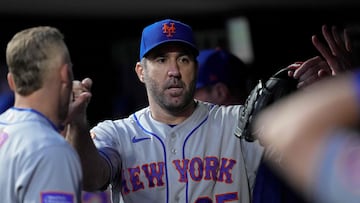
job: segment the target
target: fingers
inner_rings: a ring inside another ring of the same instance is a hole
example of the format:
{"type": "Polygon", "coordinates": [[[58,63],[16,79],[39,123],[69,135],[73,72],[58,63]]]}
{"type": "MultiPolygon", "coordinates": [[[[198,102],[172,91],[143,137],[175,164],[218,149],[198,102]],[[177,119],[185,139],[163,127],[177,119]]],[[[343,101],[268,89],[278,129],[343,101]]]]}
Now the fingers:
{"type": "Polygon", "coordinates": [[[329,31],[327,26],[325,25],[323,25],[322,28],[322,33],[327,43],[329,48],[330,48],[332,54],[336,53],[337,47],[337,43],[333,34],[334,34],[334,33],[333,29],[332,32],[329,31]]]}
{"type": "Polygon", "coordinates": [[[312,36],[312,42],[315,47],[326,60],[332,60],[333,56],[332,52],[329,47],[328,47],[321,42],[320,41],[317,36],[313,35],[315,36],[312,36]]]}
{"type": "Polygon", "coordinates": [[[321,78],[325,77],[330,76],[332,75],[331,71],[321,70],[318,71],[318,76],[321,78]]]}
{"type": "Polygon", "coordinates": [[[313,36],[312,39],[313,44],[327,62],[332,72],[332,76],[352,68],[351,64],[350,49],[351,51],[350,40],[347,31],[348,30],[344,30],[344,40],[341,36],[336,26],[332,26],[331,31],[329,30],[327,26],[323,25],[322,30],[323,35],[326,41],[326,44],[321,42],[317,37],[318,36],[313,36]]]}
{"type": "Polygon", "coordinates": [[[90,91],[92,84],[92,80],[90,78],[86,78],[81,81],[77,80],[75,80],[73,82],[73,89],[77,91],[90,91]]]}
{"type": "Polygon", "coordinates": [[[297,62],[296,62],[292,64],[291,64],[286,68],[292,69],[290,70],[295,70],[299,68],[299,67],[304,63],[299,61],[297,62]]]}
{"type": "Polygon", "coordinates": [[[317,72],[321,69],[326,69],[328,68],[325,64],[321,63],[322,59],[318,56],[316,56],[314,57],[309,59],[302,63],[295,71],[293,76],[295,79],[299,79],[308,75],[313,74],[317,72]]]}
{"type": "Polygon", "coordinates": [[[317,81],[322,77],[331,73],[327,63],[322,59],[318,56],[306,60],[304,63],[302,63],[300,67],[296,69],[293,75],[293,77],[299,81],[298,84],[298,88],[304,87],[309,85],[317,81]]]}
{"type": "Polygon", "coordinates": [[[92,84],[92,80],[89,78],[85,78],[85,79],[81,81],[81,82],[77,80],[73,81],[73,100],[77,100],[80,96],[85,97],[89,97],[90,91],[92,84]],[[86,96],[87,95],[89,96],[86,96]]]}
{"type": "Polygon", "coordinates": [[[339,33],[339,32],[336,26],[332,26],[330,31],[329,28],[325,25],[323,25],[322,28],[322,32],[325,39],[333,55],[337,56],[341,55],[345,53],[345,44],[339,33]]]}
{"type": "Polygon", "coordinates": [[[86,89],[90,90],[92,86],[92,80],[90,78],[87,78],[83,79],[81,83],[82,83],[82,84],[86,89]]]}
{"type": "Polygon", "coordinates": [[[73,92],[72,101],[70,102],[68,115],[67,122],[68,123],[85,123],[86,117],[86,110],[92,96],[91,92],[90,91],[92,84],[92,80],[89,78],[85,78],[85,79],[81,81],[77,80],[73,81],[73,92]]]}
{"type": "Polygon", "coordinates": [[[81,92],[74,101],[73,100],[74,105],[79,106],[87,105],[85,106],[87,106],[91,99],[92,95],[90,92],[81,92]]]}
{"type": "Polygon", "coordinates": [[[63,124],[66,128],[60,133],[65,136],[67,131],[68,125],[85,126],[87,126],[87,119],[86,110],[92,96],[91,92],[90,91],[92,84],[92,80],[89,78],[85,78],[85,79],[81,81],[77,80],[73,80],[72,95],[70,99],[68,113],[66,118],[63,124]]]}
{"type": "Polygon", "coordinates": [[[288,74],[289,77],[294,77],[294,73],[296,69],[297,69],[301,66],[303,62],[297,61],[299,62],[292,63],[294,64],[290,64],[290,65],[286,67],[289,69],[288,74]]]}
{"type": "Polygon", "coordinates": [[[344,29],[344,38],[345,46],[347,51],[350,52],[352,51],[351,40],[349,35],[349,31],[348,29],[344,29]]]}
{"type": "Polygon", "coordinates": [[[333,41],[335,41],[335,43],[334,44],[330,44],[331,48],[333,46],[334,48],[333,53],[337,53],[337,51],[338,49],[343,50],[345,49],[345,45],[343,39],[342,39],[336,26],[332,26],[331,28],[332,38],[333,36],[333,41]]]}
{"type": "Polygon", "coordinates": [[[328,48],[320,42],[316,36],[314,36],[313,39],[313,43],[314,45],[326,61],[328,63],[329,67],[334,75],[342,71],[347,68],[345,67],[347,63],[346,61],[347,59],[340,54],[338,54],[338,56],[333,55],[329,48],[328,48]]]}

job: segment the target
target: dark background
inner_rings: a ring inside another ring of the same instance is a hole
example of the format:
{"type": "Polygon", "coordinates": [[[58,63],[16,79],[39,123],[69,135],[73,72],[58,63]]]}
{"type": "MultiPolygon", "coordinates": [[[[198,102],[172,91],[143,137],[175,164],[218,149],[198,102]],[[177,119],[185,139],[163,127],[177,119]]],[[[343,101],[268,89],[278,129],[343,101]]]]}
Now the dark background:
{"type": "MultiPolygon", "coordinates": [[[[252,76],[251,81],[267,77],[275,71],[296,61],[304,60],[317,54],[311,43],[311,35],[316,34],[321,34],[321,25],[325,24],[343,26],[354,26],[360,25],[360,8],[357,3],[351,4],[332,3],[332,6],[320,5],[314,7],[307,5],[283,6],[269,5],[265,7],[258,6],[238,7],[217,10],[216,7],[206,11],[196,12],[196,9],[191,9],[191,2],[187,2],[191,12],[177,10],[173,14],[167,9],[162,13],[158,11],[152,13],[147,11],[146,15],[141,15],[141,10],[130,8],[131,14],[122,14],[118,16],[109,11],[110,15],[96,12],[92,15],[81,10],[76,15],[76,9],[71,10],[71,13],[60,13],[55,9],[53,15],[49,9],[44,12],[38,11],[30,12],[33,5],[27,5],[29,9],[18,12],[13,5],[11,12],[0,8],[0,61],[4,62],[6,45],[12,36],[18,31],[28,27],[40,25],[50,25],[58,28],[65,34],[65,40],[68,45],[74,66],[75,78],[80,79],[87,77],[92,78],[94,82],[92,91],[93,97],[88,110],[88,116],[91,126],[104,119],[123,117],[128,115],[135,110],[147,105],[146,97],[143,85],[138,81],[134,71],[135,64],[138,59],[138,50],[142,27],[161,19],[170,18],[182,21],[192,26],[195,33],[202,33],[201,43],[198,48],[209,48],[215,46],[228,47],[226,40],[226,23],[228,19],[240,16],[246,17],[250,25],[251,36],[254,55],[254,60],[249,66],[249,70],[252,76]],[[215,41],[207,42],[207,36],[217,36],[215,41]]],[[[145,5],[143,10],[148,10],[145,5]]]]}

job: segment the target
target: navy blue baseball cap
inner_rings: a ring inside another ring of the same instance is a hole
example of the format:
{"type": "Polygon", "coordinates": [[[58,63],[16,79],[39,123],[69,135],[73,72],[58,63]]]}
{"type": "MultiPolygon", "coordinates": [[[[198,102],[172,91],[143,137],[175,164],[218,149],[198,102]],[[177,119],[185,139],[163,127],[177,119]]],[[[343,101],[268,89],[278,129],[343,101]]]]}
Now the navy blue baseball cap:
{"type": "Polygon", "coordinates": [[[191,48],[195,55],[195,58],[199,53],[194,39],[193,32],[190,26],[179,21],[174,20],[170,19],[166,19],[161,21],[156,22],[144,28],[142,34],[140,48],[140,60],[148,53],[155,48],[165,43],[172,42],[178,42],[183,43],[191,48]]]}
{"type": "Polygon", "coordinates": [[[237,57],[228,51],[222,49],[218,49],[207,49],[201,50],[197,58],[199,65],[196,87],[197,89],[215,84],[221,82],[229,86],[239,86],[246,79],[247,75],[246,73],[247,69],[246,64],[237,57]]]}

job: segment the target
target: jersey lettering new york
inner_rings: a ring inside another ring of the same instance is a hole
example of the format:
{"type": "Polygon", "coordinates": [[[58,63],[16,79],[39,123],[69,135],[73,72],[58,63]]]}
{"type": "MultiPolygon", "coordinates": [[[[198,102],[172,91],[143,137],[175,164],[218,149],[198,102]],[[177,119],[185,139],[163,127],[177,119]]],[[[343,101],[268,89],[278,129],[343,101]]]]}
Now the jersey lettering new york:
{"type": "MultiPolygon", "coordinates": [[[[226,183],[233,183],[232,173],[232,169],[235,165],[236,161],[232,159],[212,157],[206,157],[204,158],[196,157],[192,159],[176,160],[172,162],[174,168],[178,173],[178,181],[184,183],[188,182],[190,179],[196,182],[204,180],[207,181],[214,181],[226,183]]],[[[161,187],[165,185],[164,176],[164,162],[159,162],[155,163],[149,163],[134,167],[123,170],[122,174],[127,173],[127,176],[122,177],[130,177],[126,180],[122,180],[122,186],[123,194],[127,194],[131,192],[135,192],[142,189],[146,187],[152,188],[153,187],[161,187]],[[141,179],[142,176],[146,179],[141,179]]]]}

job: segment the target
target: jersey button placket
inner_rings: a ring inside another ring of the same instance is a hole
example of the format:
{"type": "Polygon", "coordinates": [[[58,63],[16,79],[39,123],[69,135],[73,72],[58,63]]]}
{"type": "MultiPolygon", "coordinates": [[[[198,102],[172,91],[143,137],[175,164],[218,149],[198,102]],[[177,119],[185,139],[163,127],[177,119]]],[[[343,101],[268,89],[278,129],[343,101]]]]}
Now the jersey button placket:
{"type": "MultiPolygon", "coordinates": [[[[176,141],[176,134],[174,133],[172,133],[170,137],[171,137],[171,143],[172,147],[177,146],[174,144],[176,141]]],[[[171,151],[171,153],[175,155],[177,152],[176,148],[172,148],[171,151]]]]}

